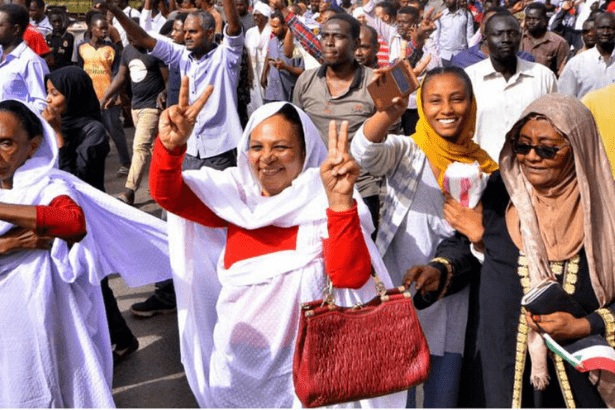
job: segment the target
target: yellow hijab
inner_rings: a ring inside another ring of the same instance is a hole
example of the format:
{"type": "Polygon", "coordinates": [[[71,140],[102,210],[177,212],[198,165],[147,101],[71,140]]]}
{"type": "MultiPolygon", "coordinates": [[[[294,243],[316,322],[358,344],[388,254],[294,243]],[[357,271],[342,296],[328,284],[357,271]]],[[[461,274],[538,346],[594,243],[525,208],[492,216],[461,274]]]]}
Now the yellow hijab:
{"type": "Polygon", "coordinates": [[[490,174],[498,169],[498,164],[490,158],[488,154],[477,144],[472,139],[475,127],[477,107],[475,98],[472,96],[472,105],[469,118],[462,131],[461,136],[457,143],[451,142],[437,134],[425,117],[422,100],[422,87],[417,91],[417,103],[419,115],[415,133],[412,138],[425,154],[432,165],[436,167],[440,172],[438,179],[438,183],[443,191],[443,181],[446,168],[453,162],[471,163],[478,162],[482,171],[490,174]]]}

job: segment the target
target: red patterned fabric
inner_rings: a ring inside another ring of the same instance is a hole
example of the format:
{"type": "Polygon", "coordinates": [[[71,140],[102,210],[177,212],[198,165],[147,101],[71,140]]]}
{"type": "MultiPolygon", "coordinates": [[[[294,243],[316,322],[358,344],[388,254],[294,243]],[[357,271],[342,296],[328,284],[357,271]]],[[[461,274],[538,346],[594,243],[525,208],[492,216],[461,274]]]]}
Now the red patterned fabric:
{"type": "Polygon", "coordinates": [[[388,67],[389,65],[389,45],[382,37],[378,36],[379,50],[377,54],[378,63],[379,67],[388,67]]]}

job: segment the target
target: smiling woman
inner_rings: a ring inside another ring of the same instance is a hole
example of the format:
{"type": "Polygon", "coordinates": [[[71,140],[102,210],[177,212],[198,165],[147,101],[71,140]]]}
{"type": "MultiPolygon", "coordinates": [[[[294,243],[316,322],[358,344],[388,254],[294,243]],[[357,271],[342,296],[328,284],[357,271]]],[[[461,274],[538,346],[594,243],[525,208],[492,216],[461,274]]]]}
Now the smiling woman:
{"type": "MultiPolygon", "coordinates": [[[[190,107],[187,102],[188,81],[184,79],[180,104],[162,113],[160,135],[154,150],[150,178],[151,196],[169,212],[170,245],[174,248],[173,259],[183,361],[189,383],[200,405],[204,407],[290,407],[296,405],[292,377],[292,360],[301,303],[321,298],[327,275],[335,287],[344,288],[336,292],[338,302],[347,306],[376,295],[367,283],[372,264],[388,285],[392,284],[369,236],[373,228],[368,210],[360,200],[355,201],[353,188],[360,170],[348,152],[348,123],[342,123],[339,133],[334,122],[329,129],[329,155],[316,128],[307,115],[291,104],[281,102],[264,105],[253,113],[238,146],[237,166],[220,171],[204,167],[197,171],[181,172],[182,158],[191,129],[191,121],[206,101],[206,94],[190,107]]],[[[388,407],[401,407],[406,399],[394,401],[380,401],[388,407]]]]}
{"type": "MultiPolygon", "coordinates": [[[[484,172],[490,173],[497,169],[497,165],[472,139],[476,117],[476,103],[473,96],[471,82],[463,70],[455,67],[433,69],[427,73],[417,96],[417,104],[420,118],[413,137],[386,134],[388,130],[407,108],[407,100],[400,100],[388,111],[375,113],[355,135],[352,144],[352,153],[362,167],[375,176],[386,175],[387,191],[379,229],[376,244],[396,286],[402,285],[402,278],[405,271],[415,265],[429,263],[439,242],[453,235],[454,231],[446,220],[445,199],[443,192],[444,171],[453,161],[469,163],[477,161],[484,172]]],[[[431,295],[433,305],[417,312],[430,347],[432,371],[423,388],[425,407],[456,407],[468,310],[468,288],[446,300],[437,301],[444,288],[422,282],[417,288],[431,295]]],[[[410,403],[414,402],[414,394],[411,390],[410,403]]]]}
{"type": "Polygon", "coordinates": [[[291,185],[292,181],[302,172],[305,155],[305,142],[303,132],[298,114],[290,105],[285,105],[277,114],[256,126],[251,134],[248,151],[248,158],[252,172],[261,184],[264,196],[275,196],[291,185]],[[295,131],[289,133],[289,129],[295,131]]]}

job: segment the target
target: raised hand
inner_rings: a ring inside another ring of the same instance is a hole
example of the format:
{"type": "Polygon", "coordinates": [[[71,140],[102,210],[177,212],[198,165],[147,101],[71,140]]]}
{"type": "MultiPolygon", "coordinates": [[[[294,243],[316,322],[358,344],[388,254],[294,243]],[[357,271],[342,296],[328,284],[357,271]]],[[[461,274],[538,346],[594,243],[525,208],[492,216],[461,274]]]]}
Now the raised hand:
{"type": "Polygon", "coordinates": [[[328,156],[321,166],[321,178],[329,200],[329,206],[333,211],[340,212],[350,209],[354,206],[353,193],[353,189],[361,169],[349,153],[348,128],[348,121],[342,121],[339,134],[338,136],[336,121],[331,121],[329,125],[328,150],[328,156]]]}
{"type": "Polygon", "coordinates": [[[40,115],[51,125],[55,132],[58,146],[58,148],[62,148],[65,142],[63,137],[61,133],[61,115],[56,109],[49,105],[48,105],[40,115]]]}
{"type": "Polygon", "coordinates": [[[189,77],[183,77],[181,84],[178,104],[171,107],[162,112],[159,121],[159,138],[163,145],[170,151],[185,144],[190,136],[198,115],[206,103],[213,91],[213,85],[208,85],[201,96],[191,105],[189,103],[189,77]]]}
{"type": "Polygon", "coordinates": [[[435,9],[432,8],[424,14],[423,18],[416,29],[416,36],[415,41],[419,44],[423,44],[427,38],[436,28],[435,21],[442,16],[442,12],[434,13],[435,9]]]}

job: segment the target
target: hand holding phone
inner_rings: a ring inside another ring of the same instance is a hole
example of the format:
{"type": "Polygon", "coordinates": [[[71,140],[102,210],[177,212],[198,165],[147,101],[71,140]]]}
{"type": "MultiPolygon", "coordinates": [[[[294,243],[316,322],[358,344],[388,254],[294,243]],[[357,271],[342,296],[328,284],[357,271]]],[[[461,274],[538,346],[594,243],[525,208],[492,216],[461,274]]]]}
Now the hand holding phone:
{"type": "Polygon", "coordinates": [[[381,74],[376,76],[368,85],[367,88],[374,101],[378,111],[384,111],[393,106],[395,97],[404,98],[408,96],[419,87],[418,81],[410,65],[406,60],[402,60],[389,68],[380,70],[381,74]]]}

